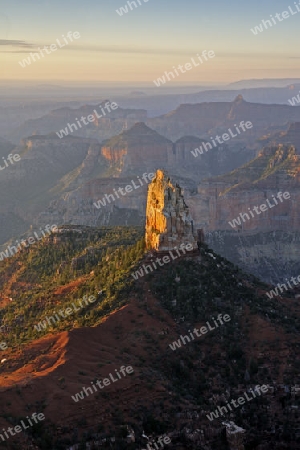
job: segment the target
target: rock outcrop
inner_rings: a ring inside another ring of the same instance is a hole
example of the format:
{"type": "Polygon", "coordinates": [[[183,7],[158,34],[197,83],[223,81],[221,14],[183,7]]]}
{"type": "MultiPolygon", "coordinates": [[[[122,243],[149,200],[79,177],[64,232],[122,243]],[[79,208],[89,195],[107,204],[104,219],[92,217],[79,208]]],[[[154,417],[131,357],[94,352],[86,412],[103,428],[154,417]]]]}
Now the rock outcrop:
{"type": "Polygon", "coordinates": [[[244,437],[245,431],[244,429],[238,426],[233,422],[232,421],[230,422],[223,422],[223,425],[227,426],[226,427],[226,436],[230,449],[231,450],[244,450],[245,448],[243,444],[244,437]]]}
{"type": "Polygon", "coordinates": [[[184,200],[181,187],[176,182],[175,186],[163,170],[157,170],[156,175],[149,186],[148,191],[146,214],[146,248],[158,251],[167,251],[184,244],[192,244],[193,248],[197,248],[197,244],[194,235],[193,222],[189,213],[189,209],[184,200]]]}
{"type": "Polygon", "coordinates": [[[168,162],[168,153],[172,152],[173,143],[153,130],[148,127],[142,122],[136,124],[131,128],[124,131],[120,134],[102,143],[101,153],[104,159],[108,162],[109,166],[116,169],[124,175],[135,173],[145,169],[145,165],[151,169],[158,166],[165,168],[168,162]]]}
{"type": "Polygon", "coordinates": [[[297,231],[299,227],[299,220],[296,206],[299,202],[300,189],[300,159],[294,146],[290,144],[279,144],[266,147],[260,151],[257,157],[243,166],[225,175],[208,179],[198,184],[198,195],[191,200],[187,199],[190,205],[190,209],[197,224],[206,230],[212,231],[221,230],[257,232],[268,232],[276,230],[290,230],[297,231]],[[233,230],[228,223],[234,218],[239,217],[240,213],[248,212],[248,207],[252,208],[256,205],[266,203],[267,199],[272,200],[272,195],[276,196],[279,191],[284,192],[289,192],[291,197],[289,201],[280,202],[274,207],[275,202],[262,214],[256,214],[248,220],[243,222],[233,230]]]}

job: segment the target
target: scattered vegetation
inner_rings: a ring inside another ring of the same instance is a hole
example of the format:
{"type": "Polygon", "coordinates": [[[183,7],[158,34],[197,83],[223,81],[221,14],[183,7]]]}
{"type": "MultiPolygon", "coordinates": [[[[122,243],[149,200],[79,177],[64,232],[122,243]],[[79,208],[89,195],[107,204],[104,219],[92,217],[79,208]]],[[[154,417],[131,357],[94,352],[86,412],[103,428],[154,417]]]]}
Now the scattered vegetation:
{"type": "Polygon", "coordinates": [[[13,276],[14,280],[11,294],[13,301],[0,311],[1,330],[9,346],[17,346],[35,339],[51,331],[66,330],[76,327],[92,326],[100,322],[102,317],[126,302],[133,283],[130,275],[133,268],[144,253],[143,229],[122,227],[94,229],[95,228],[65,227],[61,233],[41,242],[32,246],[6,261],[2,263],[0,270],[0,279],[4,293],[13,276]],[[55,323],[42,332],[37,331],[34,327],[40,321],[60,310],[69,307],[72,303],[82,299],[84,295],[97,297],[97,301],[88,305],[68,316],[55,323]]]}

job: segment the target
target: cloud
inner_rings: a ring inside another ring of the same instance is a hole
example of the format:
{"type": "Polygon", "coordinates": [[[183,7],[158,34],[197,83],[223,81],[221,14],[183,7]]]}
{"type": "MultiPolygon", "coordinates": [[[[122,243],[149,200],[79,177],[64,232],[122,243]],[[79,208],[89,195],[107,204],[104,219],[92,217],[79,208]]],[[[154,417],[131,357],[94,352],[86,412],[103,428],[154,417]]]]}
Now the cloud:
{"type": "Polygon", "coordinates": [[[31,49],[35,47],[35,45],[24,41],[22,40],[16,40],[4,39],[0,39],[0,46],[10,46],[20,48],[27,48],[31,49]]]}
{"type": "MultiPolygon", "coordinates": [[[[105,45],[83,44],[72,42],[58,50],[96,53],[116,54],[125,55],[123,54],[142,55],[163,55],[173,57],[185,58],[189,59],[202,51],[204,49],[200,49],[156,48],[148,47],[117,45],[105,45]]],[[[18,40],[0,39],[0,47],[4,47],[0,52],[1,53],[21,53],[28,53],[31,51],[39,52],[38,48],[49,47],[49,44],[34,43],[35,44],[22,40],[18,40]]],[[[216,56],[221,59],[245,59],[245,53],[217,51],[216,56]]],[[[261,59],[278,59],[279,54],[262,53],[255,53],[247,52],[247,58],[256,60],[261,59]]],[[[285,59],[296,59],[300,58],[296,56],[291,56],[280,54],[281,57],[285,59]]],[[[63,38],[59,37],[57,39],[62,43],[64,43],[63,38]]],[[[56,39],[53,39],[52,43],[57,45],[56,39]]]]}
{"type": "MultiPolygon", "coordinates": [[[[107,45],[92,45],[88,44],[86,45],[74,44],[70,44],[63,47],[59,50],[65,50],[81,52],[111,53],[126,54],[143,54],[181,56],[190,57],[197,53],[196,51],[192,52],[182,49],[152,48],[131,46],[107,45]]],[[[13,47],[13,49],[8,49],[4,51],[0,51],[0,53],[26,53],[26,48],[28,52],[34,49],[38,52],[38,47],[43,48],[46,44],[34,44],[21,40],[10,40],[0,39],[0,46],[13,47]]],[[[60,42],[64,43],[63,38],[58,38],[60,42]]],[[[57,44],[55,39],[52,44],[57,44]]]]}
{"type": "Polygon", "coordinates": [[[162,48],[155,48],[130,46],[108,45],[70,45],[65,47],[65,49],[88,52],[107,53],[133,54],[137,54],[168,55],[183,56],[190,57],[196,54],[200,50],[190,52],[186,49],[162,48]]]}

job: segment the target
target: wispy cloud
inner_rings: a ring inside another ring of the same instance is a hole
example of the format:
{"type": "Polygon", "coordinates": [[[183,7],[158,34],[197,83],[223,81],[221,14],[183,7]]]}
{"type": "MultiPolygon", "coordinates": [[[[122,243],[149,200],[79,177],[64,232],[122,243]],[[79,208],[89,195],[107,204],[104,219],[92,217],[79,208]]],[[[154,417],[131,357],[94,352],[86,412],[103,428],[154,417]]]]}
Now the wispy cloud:
{"type": "MultiPolygon", "coordinates": [[[[147,48],[134,46],[106,45],[97,45],[87,44],[85,45],[69,45],[62,48],[61,50],[67,50],[81,52],[111,53],[126,54],[146,54],[144,53],[155,55],[176,55],[174,56],[183,55],[187,56],[191,53],[187,50],[183,49],[165,48],[147,48]]],[[[38,47],[42,48],[47,44],[42,44],[38,43],[34,44],[21,40],[6,40],[2,39],[0,42],[0,46],[13,47],[5,49],[5,53],[26,53],[26,49],[28,49],[28,52],[34,49],[38,52],[38,47]]],[[[55,38],[52,42],[55,43],[55,38]]]]}
{"type": "MultiPolygon", "coordinates": [[[[103,45],[86,44],[82,45],[69,45],[60,49],[64,51],[89,52],[99,53],[132,54],[140,55],[145,54],[157,55],[180,56],[190,56],[202,50],[198,48],[190,49],[166,48],[141,47],[133,45],[132,46],[118,45],[103,45]]],[[[0,45],[6,49],[0,50],[0,53],[28,53],[33,50],[38,51],[38,47],[43,48],[50,45],[48,44],[36,43],[32,43],[22,40],[0,39],[0,45]]],[[[263,59],[267,57],[269,59],[278,58],[279,54],[263,53],[248,53],[248,58],[263,59]]],[[[244,56],[244,54],[239,52],[221,52],[218,53],[218,58],[240,58],[244,56]]],[[[285,59],[298,59],[300,57],[281,54],[279,55],[285,59]]],[[[52,43],[56,43],[55,38],[52,43]]]]}
{"type": "Polygon", "coordinates": [[[77,46],[69,46],[69,50],[78,50],[103,53],[119,53],[123,54],[127,53],[134,54],[153,54],[174,55],[186,55],[190,53],[186,50],[162,48],[148,48],[142,47],[130,46],[108,45],[110,46],[102,45],[79,45],[77,46]]]}
{"type": "Polygon", "coordinates": [[[41,47],[49,46],[49,45],[37,43],[34,44],[23,40],[16,40],[0,39],[0,48],[2,47],[6,50],[0,50],[0,53],[28,53],[33,50],[38,51],[38,47],[43,48],[41,47]]]}
{"type": "Polygon", "coordinates": [[[7,46],[21,48],[27,48],[31,49],[37,46],[34,45],[34,44],[26,42],[27,41],[19,40],[1,39],[0,40],[0,46],[7,46]]]}

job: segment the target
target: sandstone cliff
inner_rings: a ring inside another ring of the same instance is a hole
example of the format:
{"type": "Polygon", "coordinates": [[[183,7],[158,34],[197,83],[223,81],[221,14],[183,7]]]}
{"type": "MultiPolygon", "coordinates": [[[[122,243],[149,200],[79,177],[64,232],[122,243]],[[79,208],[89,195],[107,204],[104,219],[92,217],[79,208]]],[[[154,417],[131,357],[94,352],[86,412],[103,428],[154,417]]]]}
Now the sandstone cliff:
{"type": "Polygon", "coordinates": [[[177,183],[174,185],[164,171],[157,170],[156,175],[149,186],[148,191],[146,214],[146,247],[149,249],[154,249],[158,251],[163,251],[170,250],[183,244],[192,244],[193,248],[197,247],[195,238],[193,234],[193,222],[190,216],[188,207],[185,203],[181,188],[177,183]]]}
{"type": "Polygon", "coordinates": [[[241,224],[237,229],[241,231],[258,232],[265,232],[277,230],[285,230],[296,231],[299,227],[297,208],[300,198],[300,159],[294,146],[280,144],[262,149],[256,158],[243,166],[225,175],[209,179],[200,183],[198,187],[198,194],[193,200],[191,210],[196,221],[209,230],[233,230],[228,222],[242,213],[248,212],[248,208],[263,204],[267,199],[272,200],[272,195],[276,195],[279,191],[283,192],[288,191],[291,195],[290,200],[285,201],[259,215],[257,214],[241,224]]]}
{"type": "MultiPolygon", "coordinates": [[[[258,276],[275,284],[292,275],[298,275],[300,270],[299,255],[300,251],[298,206],[300,199],[300,161],[297,149],[293,144],[277,144],[275,142],[260,151],[256,158],[243,166],[225,175],[208,179],[200,183],[198,187],[198,193],[186,198],[196,224],[205,230],[206,242],[216,251],[246,270],[258,276]],[[248,207],[252,210],[254,206],[265,204],[269,198],[272,208],[268,208],[264,213],[249,215],[249,220],[242,221],[233,229],[228,222],[240,217],[240,213],[249,213],[248,207]],[[276,206],[272,199],[272,195],[276,196],[279,191],[290,193],[290,199],[280,202],[276,206]]],[[[299,142],[299,127],[293,124],[288,137],[282,134],[281,139],[288,142],[293,133],[293,142],[299,142]]]]}
{"type": "Polygon", "coordinates": [[[124,175],[130,173],[135,173],[140,169],[144,170],[147,166],[151,172],[153,168],[158,166],[162,167],[166,167],[168,160],[168,153],[172,151],[172,142],[167,139],[145,125],[141,122],[136,124],[130,130],[124,130],[121,134],[103,142],[101,150],[102,157],[107,160],[111,167],[117,168],[124,175]]]}

